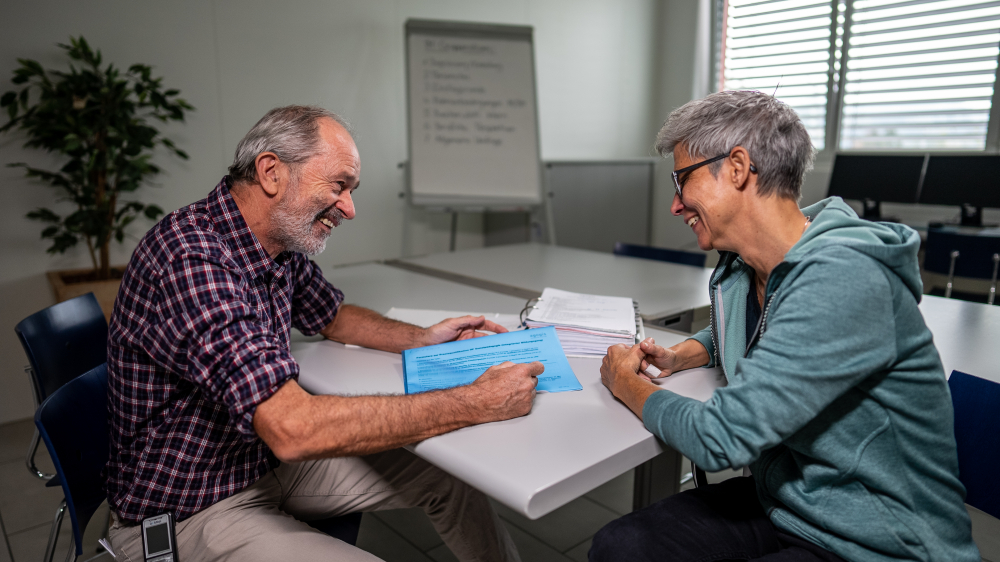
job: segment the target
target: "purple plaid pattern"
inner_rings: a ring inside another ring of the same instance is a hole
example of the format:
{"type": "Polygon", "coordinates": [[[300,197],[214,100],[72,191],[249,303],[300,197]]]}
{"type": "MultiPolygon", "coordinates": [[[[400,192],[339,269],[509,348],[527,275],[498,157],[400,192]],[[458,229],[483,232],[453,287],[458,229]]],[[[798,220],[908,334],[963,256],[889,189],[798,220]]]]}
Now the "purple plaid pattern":
{"type": "Polygon", "coordinates": [[[205,199],[169,214],[148,232],[135,250],[124,276],[112,316],[108,349],[110,453],[105,475],[109,502],[122,519],[132,522],[170,510],[179,521],[245,488],[279,464],[277,459],[252,428],[252,418],[256,407],[298,374],[298,366],[289,353],[290,326],[311,336],[334,319],[344,295],[325,280],[319,267],[299,253],[284,252],[272,260],[247,225],[229,191],[228,175],[205,199]]]}

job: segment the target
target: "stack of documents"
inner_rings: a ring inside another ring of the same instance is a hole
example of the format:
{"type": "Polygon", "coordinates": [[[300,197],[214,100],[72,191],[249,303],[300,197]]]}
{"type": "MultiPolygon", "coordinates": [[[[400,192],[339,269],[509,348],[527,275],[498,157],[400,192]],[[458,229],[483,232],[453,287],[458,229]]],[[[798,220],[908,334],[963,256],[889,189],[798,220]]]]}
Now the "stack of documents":
{"type": "Polygon", "coordinates": [[[554,327],[564,351],[569,356],[603,357],[610,346],[621,343],[631,346],[635,344],[637,332],[641,330],[641,324],[634,301],[630,298],[580,294],[546,287],[537,303],[528,314],[525,323],[528,328],[554,327]]]}

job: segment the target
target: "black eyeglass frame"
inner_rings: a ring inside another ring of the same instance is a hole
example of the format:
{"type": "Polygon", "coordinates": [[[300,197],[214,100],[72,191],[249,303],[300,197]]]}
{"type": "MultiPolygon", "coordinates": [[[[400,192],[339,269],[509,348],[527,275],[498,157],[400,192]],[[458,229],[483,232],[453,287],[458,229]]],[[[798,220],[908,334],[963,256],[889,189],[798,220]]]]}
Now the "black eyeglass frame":
{"type": "MultiPolygon", "coordinates": [[[[682,198],[682,185],[680,181],[680,175],[694,170],[705,165],[715,162],[731,155],[731,151],[730,153],[725,153],[684,168],[672,172],[672,177],[678,197],[682,198]]],[[[757,173],[757,168],[751,162],[749,169],[751,173],[757,173]]]]}
{"type": "Polygon", "coordinates": [[[672,177],[677,195],[682,198],[682,185],[680,179],[680,175],[686,173],[691,172],[701,167],[715,162],[727,157],[731,154],[727,152],[684,168],[672,172],[672,177]]]}

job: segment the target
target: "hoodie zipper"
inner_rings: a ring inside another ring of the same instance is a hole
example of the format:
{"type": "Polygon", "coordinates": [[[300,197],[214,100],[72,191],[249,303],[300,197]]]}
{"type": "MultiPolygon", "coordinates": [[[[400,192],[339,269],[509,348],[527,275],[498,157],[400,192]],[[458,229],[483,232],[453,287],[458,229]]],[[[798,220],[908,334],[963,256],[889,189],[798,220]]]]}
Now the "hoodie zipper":
{"type": "Polygon", "coordinates": [[[760,338],[766,328],[766,323],[769,310],[775,297],[776,292],[771,294],[770,298],[768,299],[760,320],[751,338],[747,343],[744,355],[745,358],[748,355],[751,348],[760,338]]]}
{"type": "MultiPolygon", "coordinates": [[[[719,343],[720,339],[718,335],[718,324],[716,310],[716,291],[720,288],[711,286],[715,283],[715,278],[719,270],[726,258],[722,257],[716,267],[712,274],[709,288],[710,298],[710,314],[711,332],[716,364],[721,367],[724,376],[728,379],[725,368],[724,362],[722,359],[723,355],[720,351],[719,343]]],[[[721,296],[719,300],[721,305],[721,296]]]]}

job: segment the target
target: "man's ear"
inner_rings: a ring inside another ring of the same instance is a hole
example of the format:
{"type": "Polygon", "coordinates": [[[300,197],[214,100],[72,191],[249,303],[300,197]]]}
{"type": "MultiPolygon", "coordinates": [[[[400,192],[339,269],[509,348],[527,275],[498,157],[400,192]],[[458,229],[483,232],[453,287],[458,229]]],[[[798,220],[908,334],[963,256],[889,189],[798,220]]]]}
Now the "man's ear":
{"type": "Polygon", "coordinates": [[[746,188],[749,184],[750,177],[754,167],[750,160],[748,151],[743,146],[738,146],[732,149],[729,159],[731,163],[732,168],[729,175],[734,186],[741,191],[746,188]]]}
{"type": "Polygon", "coordinates": [[[256,157],[255,161],[256,175],[258,182],[264,191],[270,196],[276,196],[279,191],[279,185],[282,169],[281,162],[273,152],[263,152],[256,157]]]}

